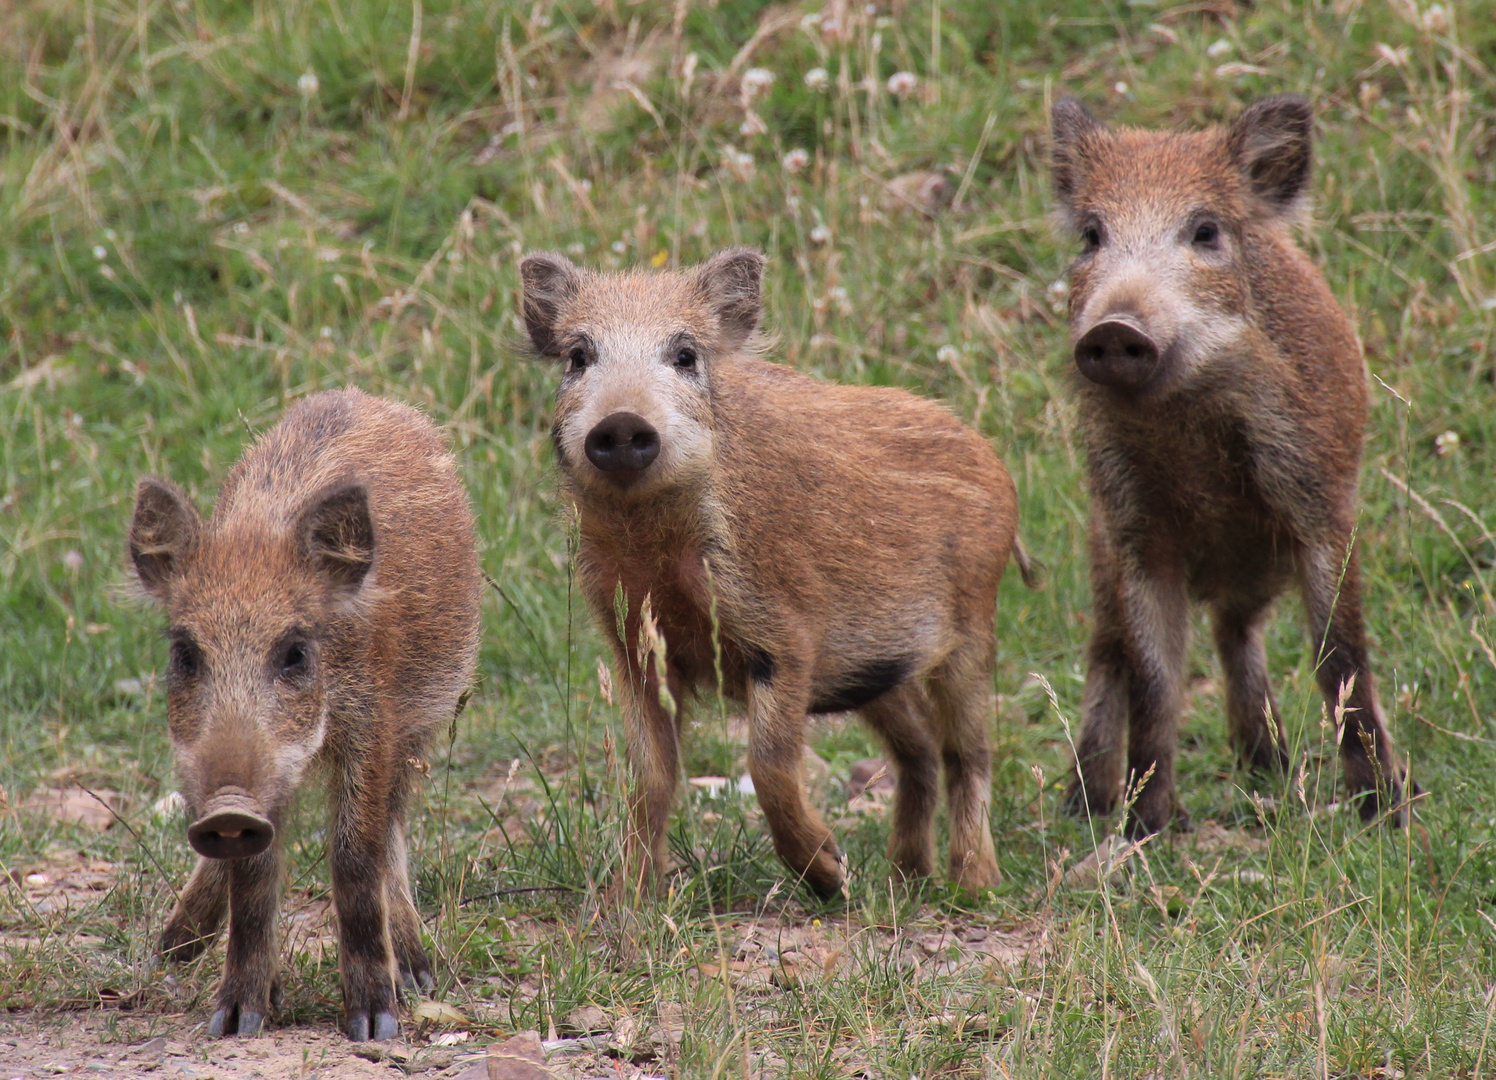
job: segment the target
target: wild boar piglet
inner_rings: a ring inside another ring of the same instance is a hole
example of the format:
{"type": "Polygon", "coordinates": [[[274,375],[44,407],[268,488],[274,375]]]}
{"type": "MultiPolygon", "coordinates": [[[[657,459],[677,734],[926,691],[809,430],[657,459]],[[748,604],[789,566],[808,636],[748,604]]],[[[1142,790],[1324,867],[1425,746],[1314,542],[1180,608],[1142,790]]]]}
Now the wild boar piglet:
{"type": "Polygon", "coordinates": [[[1231,741],[1242,764],[1276,774],[1289,766],[1283,727],[1268,681],[1263,635],[1273,600],[1294,582],[1304,598],[1320,688],[1331,711],[1346,693],[1341,751],[1347,787],[1367,819],[1386,808],[1402,819],[1404,775],[1375,694],[1364,631],[1355,533],[1359,463],[1367,410],[1366,371],[1357,335],[1319,271],[1295,244],[1291,230],[1309,194],[1312,110],[1302,98],[1281,96],[1256,103],[1228,126],[1186,133],[1107,128],[1070,97],[1053,106],[1053,182],[1061,217],[1082,248],[1071,267],[1070,324],[1091,499],[1089,544],[1094,607],[1072,809],[1111,812],[1126,784],[1150,775],[1131,809],[1132,832],[1153,833],[1183,815],[1175,791],[1175,755],[1191,598],[1208,606],[1224,676],[1224,706],[1231,741]]]}
{"type": "Polygon", "coordinates": [[[169,620],[167,711],[180,787],[190,818],[188,841],[201,857],[162,936],[162,950],[173,959],[192,959],[212,941],[227,916],[229,929],[224,971],[209,1029],[213,1034],[257,1034],[277,992],[277,925],[285,812],[305,773],[316,765],[326,778],[331,814],[327,843],[337,917],[346,1033],[355,1041],[392,1038],[398,1031],[397,980],[427,988],[433,980],[409,883],[404,829],[415,768],[431,733],[451,722],[475,671],[481,585],[470,508],[452,459],[431,422],[411,408],[350,390],[319,393],[294,406],[229,472],[211,518],[205,522],[180,488],[154,477],[140,480],[129,535],[129,555],[141,588],[164,608],[169,620]]]}
{"type": "Polygon", "coordinates": [[[846,871],[833,836],[804,795],[802,754],[807,714],[857,710],[887,745],[897,783],[888,853],[898,875],[931,874],[939,766],[944,764],[950,812],[950,867],[956,882],[977,889],[999,879],[989,822],[990,766],[988,746],[998,584],[1014,544],[1016,504],[1013,482],[989,444],[942,407],[902,390],[823,384],[755,355],[764,259],[752,250],[733,249],[679,272],[600,274],[583,271],[558,254],[536,254],[522,260],[523,314],[534,348],[562,366],[553,431],[565,499],[578,515],[578,578],[621,675],[628,757],[635,780],[626,867],[659,878],[667,869],[665,830],[678,783],[680,733],[690,697],[717,692],[747,704],[749,770],[777,851],[792,872],[824,898],[840,892],[846,871]]]}

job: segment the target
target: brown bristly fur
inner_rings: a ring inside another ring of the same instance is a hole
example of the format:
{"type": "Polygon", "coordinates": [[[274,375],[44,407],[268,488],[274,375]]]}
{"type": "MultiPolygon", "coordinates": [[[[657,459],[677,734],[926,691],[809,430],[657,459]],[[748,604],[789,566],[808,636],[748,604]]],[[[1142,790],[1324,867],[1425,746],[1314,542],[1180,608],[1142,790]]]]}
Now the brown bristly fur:
{"type": "Polygon", "coordinates": [[[719,652],[725,696],[747,702],[750,772],[779,856],[820,896],[833,896],[843,887],[844,870],[834,838],[804,795],[802,752],[807,713],[856,709],[886,742],[897,776],[889,854],[900,875],[919,878],[933,871],[932,825],[943,761],[951,816],[951,873],[966,888],[988,887],[999,881],[990,828],[989,704],[995,653],[994,611],[999,581],[1014,545],[1016,502],[1012,480],[989,445],[940,406],[898,389],[826,385],[753,355],[763,259],[742,249],[723,252],[701,267],[674,273],[599,275],[581,271],[559,255],[532,255],[523,262],[524,311],[535,347],[569,365],[558,394],[555,434],[565,499],[576,508],[580,535],[578,574],[599,628],[612,644],[624,691],[628,754],[635,780],[629,866],[658,880],[667,867],[665,828],[678,783],[680,733],[690,698],[714,691],[719,652]],[[637,475],[620,479],[593,466],[584,441],[602,422],[627,410],[660,430],[659,458],[637,475]],[[646,599],[665,644],[665,672],[639,644],[646,599]],[[622,638],[616,630],[615,598],[620,588],[627,607],[622,638]],[[677,715],[660,698],[662,677],[677,715]]]}
{"type": "Polygon", "coordinates": [[[1290,230],[1305,200],[1310,172],[1312,112],[1304,99],[1281,97],[1259,102],[1228,127],[1181,134],[1106,128],[1071,98],[1056,103],[1053,116],[1054,184],[1062,220],[1083,237],[1085,249],[1071,268],[1071,326],[1079,368],[1089,359],[1101,377],[1077,378],[1091,493],[1090,553],[1095,606],[1072,810],[1110,813],[1126,784],[1154,772],[1132,807],[1131,829],[1146,834],[1184,817],[1175,794],[1174,763],[1190,599],[1209,606],[1224,673],[1227,727],[1239,760],[1248,767],[1281,772],[1289,766],[1282,723],[1269,689],[1263,638],[1273,599],[1295,581],[1303,596],[1317,655],[1316,675],[1330,711],[1349,686],[1341,750],[1347,785],[1367,819],[1388,808],[1401,820],[1404,776],[1374,692],[1363,627],[1355,530],[1359,462],[1367,409],[1365,367],[1356,333],[1317,269],[1295,244],[1290,230]],[[1155,348],[1156,367],[1134,379],[1127,365],[1155,348]],[[1105,341],[1127,342],[1134,350],[1101,351],[1105,341]],[[1120,319],[1122,336],[1106,337],[1120,319]]]}
{"type": "Polygon", "coordinates": [[[173,641],[167,678],[168,714],[182,794],[194,819],[227,796],[270,824],[270,845],[242,858],[201,858],[162,936],[163,952],[181,960],[198,955],[228,918],[230,940],[210,1031],[257,1034],[276,990],[276,929],[283,862],[279,822],[306,768],[320,765],[329,789],[332,818],[328,847],[339,932],[346,1030],[353,1039],[390,1038],[397,1029],[397,977],[426,988],[433,982],[408,879],[404,831],[414,769],[432,733],[450,722],[475,670],[481,582],[469,505],[450,454],[430,421],[411,408],[349,390],[320,393],[294,406],[230,471],[211,517],[205,523],[180,489],[156,479],[141,480],[130,530],[131,559],[142,588],[168,613],[173,641]]]}

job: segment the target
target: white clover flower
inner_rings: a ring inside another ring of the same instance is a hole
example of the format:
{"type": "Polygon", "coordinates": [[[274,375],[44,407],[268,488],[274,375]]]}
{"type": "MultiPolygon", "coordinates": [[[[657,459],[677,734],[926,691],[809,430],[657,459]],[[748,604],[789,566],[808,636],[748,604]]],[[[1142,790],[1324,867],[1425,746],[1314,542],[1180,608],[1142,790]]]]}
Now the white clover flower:
{"type": "Polygon", "coordinates": [[[791,174],[799,173],[809,162],[809,156],[808,151],[802,148],[795,148],[784,155],[781,162],[784,171],[791,174]]]}
{"type": "Polygon", "coordinates": [[[823,224],[819,224],[811,229],[809,237],[813,243],[822,244],[829,242],[832,236],[831,230],[823,224]]]}
{"type": "Polygon", "coordinates": [[[1069,284],[1063,279],[1057,279],[1048,286],[1048,291],[1051,296],[1057,299],[1063,298],[1069,294],[1069,284]]]}
{"type": "Polygon", "coordinates": [[[767,92],[777,78],[772,71],[764,68],[750,68],[744,74],[741,81],[741,93],[745,100],[751,100],[767,92]]]}
{"type": "Polygon", "coordinates": [[[1129,91],[1129,87],[1127,83],[1123,81],[1118,81],[1113,85],[1112,89],[1115,94],[1119,96],[1123,96],[1127,95],[1129,91]]]}
{"type": "Polygon", "coordinates": [[[1212,59],[1217,59],[1224,56],[1233,50],[1233,46],[1231,42],[1224,38],[1220,38],[1210,44],[1206,50],[1206,55],[1212,59]]]}
{"type": "Polygon", "coordinates": [[[319,333],[320,337],[325,340],[331,339],[333,336],[333,331],[331,327],[325,325],[320,328],[319,333]]]}
{"type": "Polygon", "coordinates": [[[739,128],[740,134],[745,137],[750,137],[767,133],[768,129],[767,125],[760,115],[752,109],[748,109],[744,120],[739,128]]]}
{"type": "Polygon", "coordinates": [[[886,84],[888,92],[897,97],[903,98],[913,92],[917,85],[918,79],[912,72],[901,71],[895,73],[889,77],[886,84]]]}
{"type": "Polygon", "coordinates": [[[298,89],[303,96],[309,97],[316,94],[320,87],[320,80],[314,72],[307,71],[298,78],[297,85],[298,89]]]}
{"type": "Polygon", "coordinates": [[[756,163],[753,155],[729,145],[723,148],[723,161],[732,172],[741,180],[746,181],[754,175],[756,163]]]}
{"type": "Polygon", "coordinates": [[[627,245],[625,241],[621,240],[617,240],[612,243],[611,248],[614,253],[621,255],[626,253],[627,249],[627,245]]]}
{"type": "Polygon", "coordinates": [[[1452,430],[1447,430],[1438,436],[1435,441],[1435,451],[1438,457],[1450,456],[1458,451],[1461,442],[1459,434],[1452,430]]]}
{"type": "Polygon", "coordinates": [[[1395,48],[1379,41],[1373,48],[1378,57],[1386,63],[1399,68],[1407,64],[1410,58],[1411,52],[1410,47],[1406,46],[1395,48]]]}
{"type": "Polygon", "coordinates": [[[936,355],[937,360],[945,364],[953,364],[960,359],[960,350],[955,346],[951,344],[945,344],[938,349],[936,355]]]}
{"type": "Polygon", "coordinates": [[[107,259],[107,250],[101,245],[95,245],[92,249],[92,253],[96,259],[101,261],[107,259]]]}
{"type": "Polygon", "coordinates": [[[806,72],[803,80],[806,87],[814,91],[823,91],[829,84],[829,73],[825,67],[816,67],[806,72]]]}
{"type": "Polygon", "coordinates": [[[1420,21],[1423,28],[1432,33],[1444,33],[1449,30],[1450,24],[1449,12],[1444,5],[1435,3],[1431,5],[1422,15],[1420,21]]]}

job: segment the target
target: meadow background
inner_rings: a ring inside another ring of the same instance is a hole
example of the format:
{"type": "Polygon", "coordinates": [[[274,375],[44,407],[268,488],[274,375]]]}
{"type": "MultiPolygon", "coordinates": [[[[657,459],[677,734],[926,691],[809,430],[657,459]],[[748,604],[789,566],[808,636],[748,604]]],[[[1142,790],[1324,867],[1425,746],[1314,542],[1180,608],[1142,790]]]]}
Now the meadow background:
{"type": "MultiPolygon", "coordinates": [[[[389,1063],[410,1072],[460,1071],[460,1052],[527,1028],[545,1036],[557,1075],[876,1077],[1475,1077],[1496,1074],[1496,681],[1492,456],[1496,434],[1496,3],[1405,0],[1153,0],[587,3],[580,0],[15,0],[0,7],[0,1061],[112,1059],[156,1035],[221,1077],[238,1067],[201,1035],[222,952],[181,970],[153,964],[154,942],[191,862],[176,812],[159,677],[167,658],[160,615],[125,598],[124,532],[138,475],[168,475],[208,507],[240,450],[303,394],[350,383],[420,405],[447,431],[476,504],[489,590],[477,694],[432,758],[412,836],[418,898],[440,969],[433,999],[389,1063]],[[994,442],[1019,483],[1024,542],[1047,568],[1041,592],[1007,581],[1000,599],[993,821],[1004,885],[990,897],[889,890],[878,792],[848,800],[846,779],[878,747],[856,724],[829,719],[813,730],[815,789],[852,860],[850,900],[821,908],[786,881],[749,797],[738,795],[743,729],[730,708],[704,709],[687,741],[687,775],[727,777],[727,789],[688,785],[671,839],[682,872],[636,919],[597,910],[619,850],[618,716],[599,678],[600,641],[581,611],[547,435],[554,370],[523,358],[515,309],[519,252],[554,247],[593,267],[687,265],[730,243],[768,253],[766,321],[782,361],[826,380],[900,385],[941,398],[994,442]],[[1428,794],[1411,829],[1368,828],[1334,806],[1337,762],[1296,600],[1280,605],[1269,656],[1303,783],[1269,787],[1232,769],[1203,621],[1197,627],[1179,787],[1198,829],[1155,839],[1096,889],[1076,866],[1111,826],[1060,814],[1088,620],[1083,491],[1063,321],[1063,270],[1077,244],[1051,227],[1045,157],[1046,103],[1070,91],[1108,120],[1166,127],[1227,120],[1257,96],[1307,93],[1318,110],[1314,221],[1301,235],[1361,331],[1373,380],[1359,532],[1374,662],[1395,735],[1428,794]]],[[[330,1029],[340,1009],[317,800],[310,797],[292,841],[280,1045],[330,1029]]],[[[306,1075],[348,1048],[325,1040],[288,1075],[306,1075]]]]}

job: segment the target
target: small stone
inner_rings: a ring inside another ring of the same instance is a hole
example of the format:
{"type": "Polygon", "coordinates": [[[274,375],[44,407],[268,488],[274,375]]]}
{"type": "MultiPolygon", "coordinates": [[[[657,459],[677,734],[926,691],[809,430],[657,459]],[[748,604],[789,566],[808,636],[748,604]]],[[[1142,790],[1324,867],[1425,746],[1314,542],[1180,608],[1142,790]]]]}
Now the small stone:
{"type": "Polygon", "coordinates": [[[135,1058],[146,1059],[158,1058],[164,1055],[166,1048],[166,1040],[162,1037],[155,1037],[144,1043],[132,1048],[131,1053],[135,1058]]]}
{"type": "Polygon", "coordinates": [[[606,1012],[600,1008],[590,1005],[578,1008],[568,1016],[564,1026],[569,1030],[585,1035],[612,1032],[612,1024],[606,1012]]]}
{"type": "Polygon", "coordinates": [[[456,1076],[453,1080],[555,1080],[555,1074],[544,1066],[545,1054],[538,1032],[529,1031],[490,1045],[485,1060],[469,1066],[456,1076]]]}
{"type": "Polygon", "coordinates": [[[1099,889],[1105,884],[1115,888],[1123,886],[1125,880],[1121,869],[1138,848],[1138,844],[1128,842],[1114,835],[1108,835],[1094,850],[1066,871],[1063,881],[1066,887],[1081,889],[1099,889]]]}
{"type": "Polygon", "coordinates": [[[890,765],[882,759],[864,759],[855,763],[851,768],[846,788],[848,800],[863,796],[884,796],[891,795],[896,787],[896,779],[890,765]]]}

